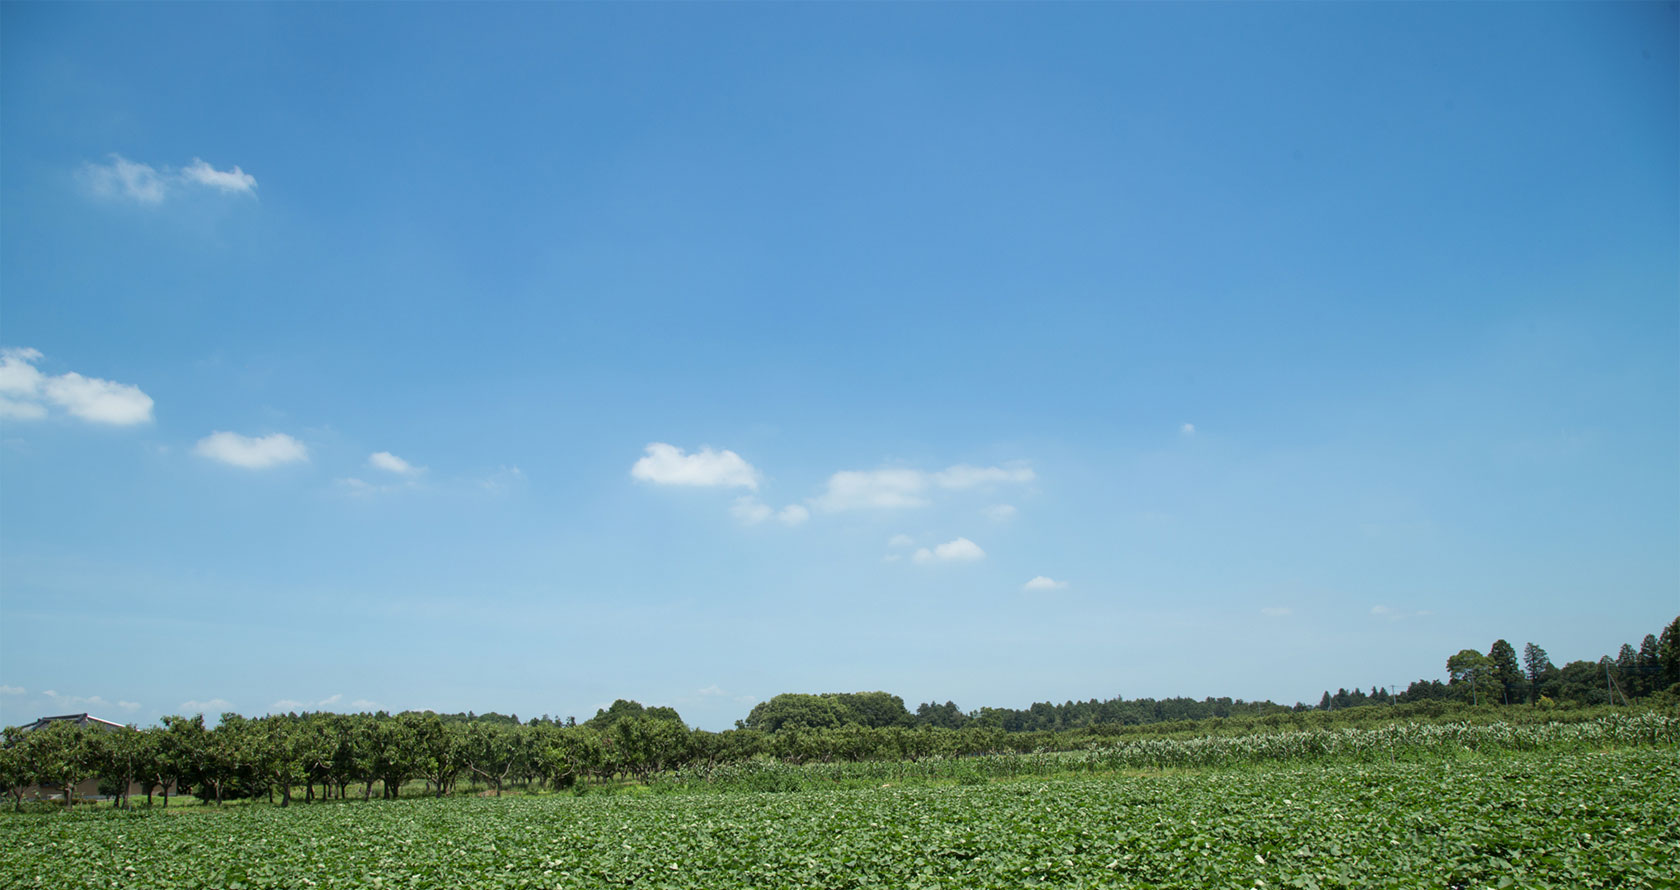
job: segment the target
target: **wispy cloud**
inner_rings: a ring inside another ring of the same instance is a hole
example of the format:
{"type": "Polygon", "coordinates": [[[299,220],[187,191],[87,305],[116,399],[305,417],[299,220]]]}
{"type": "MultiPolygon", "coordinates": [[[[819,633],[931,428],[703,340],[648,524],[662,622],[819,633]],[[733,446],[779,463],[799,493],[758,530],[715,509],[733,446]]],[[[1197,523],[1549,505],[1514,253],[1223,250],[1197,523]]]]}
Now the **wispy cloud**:
{"type": "Polygon", "coordinates": [[[209,190],[226,195],[254,195],[258,186],[257,179],[236,166],[228,170],[219,170],[204,160],[196,158],[184,168],[177,169],[166,166],[159,168],[112,154],[106,163],[86,163],[82,169],[82,178],[91,193],[102,198],[130,201],[145,205],[159,205],[172,196],[197,190],[209,190]]]}
{"type": "Polygon", "coordinates": [[[915,540],[907,534],[896,534],[888,541],[887,546],[890,548],[899,549],[911,547],[915,545],[915,540]]]}
{"type": "Polygon", "coordinates": [[[1047,591],[1068,588],[1068,582],[1055,580],[1049,577],[1040,575],[1029,580],[1023,586],[1024,591],[1047,591]]]}
{"type": "Polygon", "coordinates": [[[1397,621],[1410,618],[1425,617],[1433,614],[1428,610],[1408,610],[1394,608],[1386,605],[1378,604],[1371,607],[1370,614],[1374,617],[1390,621],[1397,621]]]}
{"type": "Polygon", "coordinates": [[[957,465],[932,474],[933,481],[942,488],[959,490],[1004,483],[1026,483],[1034,480],[1036,475],[1032,469],[1023,465],[980,467],[965,465],[957,465]]]}
{"type": "Polygon", "coordinates": [[[951,541],[938,545],[931,549],[921,548],[916,551],[912,559],[919,563],[950,562],[970,562],[984,559],[985,553],[978,545],[965,537],[959,537],[951,541]]]}
{"type": "Polygon", "coordinates": [[[282,464],[308,460],[308,449],[303,443],[286,434],[276,433],[260,437],[251,437],[225,431],[216,431],[195,444],[195,454],[246,469],[260,469],[282,464]]]}
{"type": "Polygon", "coordinates": [[[1196,428],[1194,424],[1186,422],[1181,425],[1180,430],[1181,435],[1186,436],[1194,436],[1196,433],[1196,428]]]}
{"type": "Polygon", "coordinates": [[[826,512],[864,509],[896,509],[928,506],[934,489],[963,490],[1029,482],[1036,478],[1035,471],[1023,465],[981,467],[956,465],[934,473],[910,468],[887,468],[875,470],[847,470],[834,473],[827,481],[824,492],[809,502],[826,512]]]}
{"type": "Polygon", "coordinates": [[[76,418],[90,422],[114,425],[130,425],[151,421],[154,401],[137,386],[84,376],[74,372],[52,375],[44,374],[35,365],[44,358],[40,351],[29,348],[9,348],[0,351],[0,417],[16,420],[39,420],[49,415],[48,406],[56,406],[76,418]]]}
{"type": "MultiPolygon", "coordinates": [[[[66,710],[81,708],[86,710],[107,712],[114,707],[127,711],[135,711],[141,706],[137,703],[121,700],[114,702],[105,699],[99,695],[86,696],[66,695],[50,689],[42,691],[41,696],[50,700],[55,710],[66,710]]],[[[17,687],[6,687],[0,691],[15,690],[15,694],[23,694],[24,690],[17,687]]]]}
{"type": "Polygon", "coordinates": [[[985,508],[981,511],[986,517],[997,522],[1004,522],[1016,516],[1017,510],[1013,505],[1007,504],[995,504],[985,508]]]}
{"type": "Polygon", "coordinates": [[[1261,614],[1270,617],[1283,617],[1292,614],[1292,609],[1285,607],[1262,607],[1260,610],[1261,614]]]}
{"type": "Polygon", "coordinates": [[[479,480],[479,485],[483,490],[495,494],[502,494],[511,490],[517,485],[524,482],[526,478],[525,474],[520,467],[512,465],[506,465],[479,480]]]}
{"type": "Polygon", "coordinates": [[[717,451],[705,446],[690,455],[682,449],[666,443],[656,442],[645,446],[645,456],[635,462],[631,469],[631,475],[636,479],[662,485],[713,487],[744,487],[755,491],[759,483],[759,472],[738,454],[730,450],[717,451]]]}
{"type": "Polygon", "coordinates": [[[27,694],[27,690],[23,687],[4,685],[0,685],[0,695],[23,695],[27,694]]]}
{"type": "Polygon", "coordinates": [[[745,524],[757,524],[773,517],[786,525],[798,525],[809,519],[809,511],[804,507],[796,504],[787,506],[778,511],[760,501],[755,497],[749,495],[736,498],[731,507],[731,514],[745,524]]]}
{"type": "Polygon", "coordinates": [[[182,702],[179,706],[179,710],[184,714],[218,714],[233,710],[233,703],[221,698],[214,698],[207,700],[190,700],[182,702]]]}
{"type": "Polygon", "coordinates": [[[900,469],[884,469],[871,471],[841,471],[833,474],[828,480],[825,492],[812,501],[820,509],[831,512],[856,509],[884,508],[889,509],[925,506],[928,502],[922,494],[928,486],[926,474],[918,470],[900,469]]]}

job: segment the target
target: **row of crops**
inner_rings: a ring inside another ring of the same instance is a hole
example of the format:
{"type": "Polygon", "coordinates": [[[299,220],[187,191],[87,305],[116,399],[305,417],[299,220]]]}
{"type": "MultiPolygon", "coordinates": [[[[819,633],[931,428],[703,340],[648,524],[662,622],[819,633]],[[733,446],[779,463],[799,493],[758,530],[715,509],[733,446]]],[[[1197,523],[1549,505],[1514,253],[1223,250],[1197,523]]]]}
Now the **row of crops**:
{"type": "Polygon", "coordinates": [[[744,787],[757,790],[782,791],[833,784],[951,780],[959,782],[1000,778],[1133,770],[1200,769],[1279,763],[1360,763],[1409,762],[1479,753],[1593,751],[1611,747],[1680,746],[1680,717],[1649,711],[1636,713],[1611,713],[1586,722],[1539,724],[1396,724],[1371,728],[1338,728],[1237,736],[1207,736],[1187,739],[1139,738],[1102,744],[1080,751],[994,754],[980,757],[935,757],[914,761],[872,761],[793,764],[763,758],[745,762],[676,770],[651,780],[656,789],[744,787]]]}
{"type": "Polygon", "coordinates": [[[437,887],[485,888],[944,887],[1146,887],[1655,888],[1676,886],[1680,842],[1680,757],[1673,745],[1613,750],[1302,765],[947,785],[882,786],[775,794],[466,797],[303,808],[242,807],[185,812],[92,810],[0,820],[0,884],[21,888],[306,888],[437,887]]]}

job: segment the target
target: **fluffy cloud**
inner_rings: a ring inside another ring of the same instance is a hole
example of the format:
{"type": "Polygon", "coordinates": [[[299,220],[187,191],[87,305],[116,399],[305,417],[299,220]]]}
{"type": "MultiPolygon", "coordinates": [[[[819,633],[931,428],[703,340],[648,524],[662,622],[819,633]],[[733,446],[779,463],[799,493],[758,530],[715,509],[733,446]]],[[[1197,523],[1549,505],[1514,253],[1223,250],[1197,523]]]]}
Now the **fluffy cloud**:
{"type": "Polygon", "coordinates": [[[715,487],[745,487],[754,491],[758,488],[759,472],[736,453],[728,450],[716,451],[706,446],[692,454],[687,454],[681,449],[670,444],[655,442],[645,447],[646,454],[633,465],[630,472],[634,478],[658,484],[715,487]]]}
{"type": "Polygon", "coordinates": [[[88,377],[72,372],[56,375],[43,374],[35,365],[44,357],[37,349],[0,349],[0,417],[19,420],[33,420],[46,418],[48,405],[56,406],[84,421],[114,425],[129,425],[151,421],[154,401],[135,385],[88,377]]]}
{"type": "Polygon", "coordinates": [[[220,171],[201,159],[195,158],[187,167],[178,170],[167,167],[160,169],[113,154],[107,164],[87,163],[82,170],[83,179],[92,193],[103,198],[130,200],[141,204],[158,205],[171,195],[196,189],[211,189],[223,194],[255,194],[257,180],[237,166],[227,171],[220,171]]]}
{"type": "Polygon", "coordinates": [[[237,165],[228,171],[219,171],[203,160],[194,157],[193,163],[181,171],[181,177],[188,182],[216,189],[224,193],[241,193],[248,194],[255,191],[257,183],[254,177],[245,173],[237,165]]]}
{"type": "Polygon", "coordinates": [[[985,557],[984,551],[972,541],[964,537],[959,537],[951,541],[941,544],[932,549],[921,548],[916,551],[913,557],[917,563],[947,562],[969,562],[981,560],[985,557]]]}
{"type": "Polygon", "coordinates": [[[305,445],[289,435],[277,433],[261,437],[250,437],[231,432],[217,431],[197,442],[194,451],[199,455],[232,465],[252,469],[260,469],[291,462],[308,461],[308,451],[305,445]]]}
{"type": "Polygon", "coordinates": [[[988,467],[956,465],[943,470],[930,473],[922,470],[894,468],[866,471],[843,471],[833,474],[828,480],[825,491],[811,502],[820,509],[830,512],[858,509],[895,509],[927,506],[930,489],[963,490],[1005,483],[1026,483],[1036,478],[1034,471],[1026,466],[988,467]]]}
{"type": "Polygon", "coordinates": [[[401,475],[411,475],[419,473],[423,468],[417,467],[389,452],[382,451],[371,454],[367,462],[370,467],[401,475]]]}
{"type": "Polygon", "coordinates": [[[1024,591],[1045,591],[1063,589],[1068,586],[1068,582],[1055,580],[1043,575],[1032,578],[1022,586],[1024,591]]]}
{"type": "Polygon", "coordinates": [[[808,509],[796,504],[787,506],[777,513],[777,519],[788,525],[798,525],[808,520],[810,515],[808,509]]]}

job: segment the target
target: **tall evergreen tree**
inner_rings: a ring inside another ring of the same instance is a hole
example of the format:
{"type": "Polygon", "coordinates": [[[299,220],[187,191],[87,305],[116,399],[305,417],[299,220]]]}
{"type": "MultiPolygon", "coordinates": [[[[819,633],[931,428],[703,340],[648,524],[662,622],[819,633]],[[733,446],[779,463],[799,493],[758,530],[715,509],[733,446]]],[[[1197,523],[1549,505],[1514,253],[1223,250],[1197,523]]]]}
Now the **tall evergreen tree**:
{"type": "Polygon", "coordinates": [[[1540,684],[1547,673],[1555,669],[1550,661],[1546,650],[1531,641],[1525,644],[1523,659],[1526,676],[1529,682],[1529,698],[1530,702],[1538,701],[1540,684]]]}
{"type": "Polygon", "coordinates": [[[1509,705],[1520,692],[1524,676],[1518,664],[1515,650],[1505,639],[1498,639],[1491,647],[1487,657],[1490,663],[1493,678],[1500,688],[1502,703],[1509,705]]]}
{"type": "Polygon", "coordinates": [[[1680,617],[1676,617],[1663,631],[1659,639],[1658,652],[1660,688],[1666,689],[1680,682],[1680,617]]]}

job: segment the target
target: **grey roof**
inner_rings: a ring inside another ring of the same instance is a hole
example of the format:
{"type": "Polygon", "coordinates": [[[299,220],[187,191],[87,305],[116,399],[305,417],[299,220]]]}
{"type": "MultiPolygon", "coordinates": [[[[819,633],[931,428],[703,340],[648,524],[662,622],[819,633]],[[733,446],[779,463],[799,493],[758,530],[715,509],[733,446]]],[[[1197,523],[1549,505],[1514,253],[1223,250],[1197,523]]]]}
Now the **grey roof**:
{"type": "Polygon", "coordinates": [[[35,722],[21,728],[25,732],[33,731],[44,727],[53,722],[64,721],[71,721],[80,726],[97,726],[103,729],[117,729],[126,728],[123,724],[92,716],[85,713],[50,716],[40,718],[35,722]]]}

